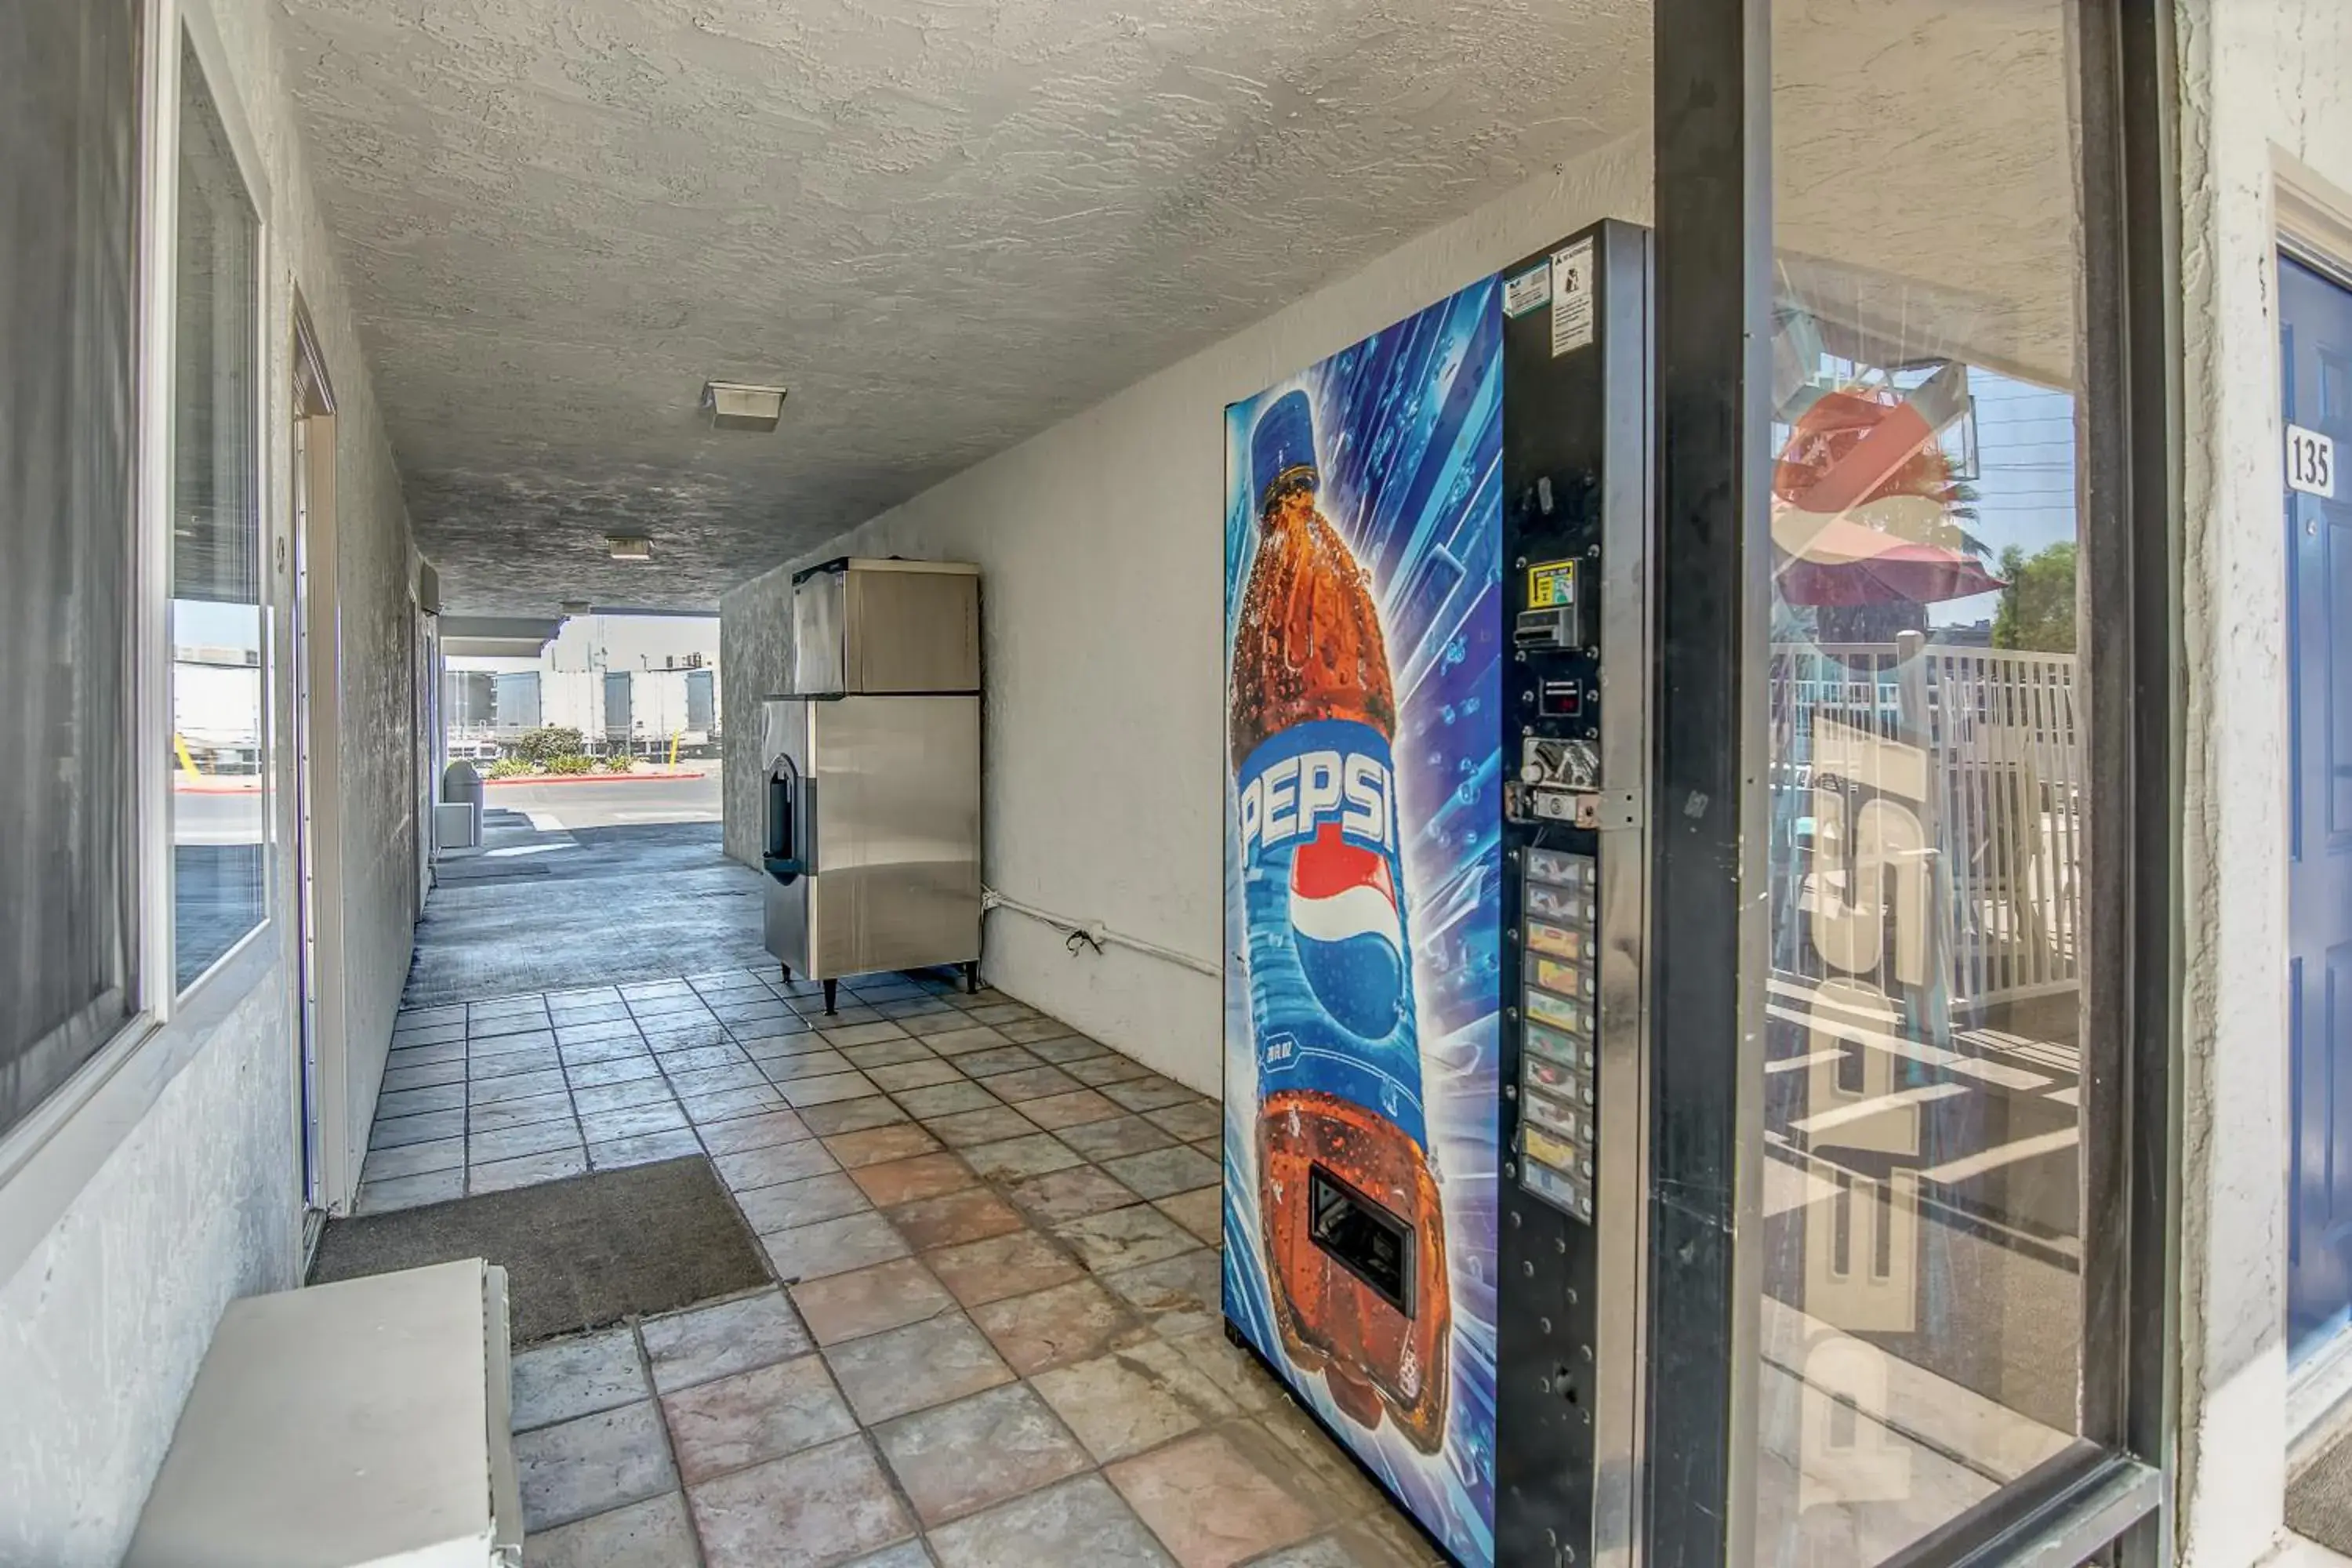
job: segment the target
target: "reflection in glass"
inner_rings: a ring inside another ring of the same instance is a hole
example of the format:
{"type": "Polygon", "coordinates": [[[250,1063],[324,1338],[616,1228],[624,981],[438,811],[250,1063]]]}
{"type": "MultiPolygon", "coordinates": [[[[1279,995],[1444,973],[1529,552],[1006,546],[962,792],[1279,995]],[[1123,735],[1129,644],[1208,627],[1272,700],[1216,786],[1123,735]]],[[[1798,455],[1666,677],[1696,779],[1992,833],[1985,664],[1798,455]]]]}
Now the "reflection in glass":
{"type": "Polygon", "coordinates": [[[257,223],[197,61],[190,52],[182,63],[173,410],[172,692],[171,771],[176,984],[184,989],[263,920],[269,804],[264,742],[264,666],[257,432],[257,223]]]}
{"type": "Polygon", "coordinates": [[[2081,1039],[2087,735],[2077,644],[2079,247],[2067,0],[1779,0],[1774,6],[1776,290],[1770,506],[1774,574],[1769,663],[1769,922],[1758,1557],[1772,1564],[1875,1563],[1958,1517],[2068,1445],[2081,1426],[2081,1039]]]}

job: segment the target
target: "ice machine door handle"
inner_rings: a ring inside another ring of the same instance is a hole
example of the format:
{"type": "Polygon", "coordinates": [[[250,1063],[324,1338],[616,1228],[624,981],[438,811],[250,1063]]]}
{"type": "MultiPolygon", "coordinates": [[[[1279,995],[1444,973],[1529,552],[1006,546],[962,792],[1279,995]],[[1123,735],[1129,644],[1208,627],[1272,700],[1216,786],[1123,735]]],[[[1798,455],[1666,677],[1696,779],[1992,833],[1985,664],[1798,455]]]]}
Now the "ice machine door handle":
{"type": "Polygon", "coordinates": [[[794,810],[795,837],[795,854],[805,875],[815,876],[821,871],[818,837],[819,816],[817,803],[817,781],[813,776],[802,775],[798,783],[798,801],[794,810]]]}
{"type": "Polygon", "coordinates": [[[802,774],[789,758],[780,758],[769,779],[766,810],[766,840],[763,852],[763,868],[781,883],[788,885],[802,875],[814,875],[814,783],[802,774]]]}

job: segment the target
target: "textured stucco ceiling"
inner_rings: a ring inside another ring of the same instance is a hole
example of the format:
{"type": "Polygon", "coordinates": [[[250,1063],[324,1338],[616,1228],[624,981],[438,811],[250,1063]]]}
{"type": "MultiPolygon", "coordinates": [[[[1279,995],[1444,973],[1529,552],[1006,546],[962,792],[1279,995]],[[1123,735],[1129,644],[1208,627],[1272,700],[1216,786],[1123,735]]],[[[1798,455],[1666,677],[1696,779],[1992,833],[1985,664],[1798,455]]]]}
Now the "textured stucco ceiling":
{"type": "Polygon", "coordinates": [[[2079,65],[2064,0],[1773,0],[1774,235],[1782,291],[1859,333],[1864,358],[1923,358],[1948,353],[2057,386],[2076,382],[2082,237],[2075,95],[2067,78],[2079,65]]]}
{"type": "Polygon", "coordinates": [[[341,245],[417,531],[457,610],[549,610],[561,599],[688,607],[1282,305],[1325,280],[1646,120],[1648,0],[283,0],[315,176],[341,245]],[[772,436],[711,432],[695,410],[706,377],[788,383],[784,425],[772,436]],[[657,559],[649,568],[604,561],[604,535],[650,533],[657,559]]]}

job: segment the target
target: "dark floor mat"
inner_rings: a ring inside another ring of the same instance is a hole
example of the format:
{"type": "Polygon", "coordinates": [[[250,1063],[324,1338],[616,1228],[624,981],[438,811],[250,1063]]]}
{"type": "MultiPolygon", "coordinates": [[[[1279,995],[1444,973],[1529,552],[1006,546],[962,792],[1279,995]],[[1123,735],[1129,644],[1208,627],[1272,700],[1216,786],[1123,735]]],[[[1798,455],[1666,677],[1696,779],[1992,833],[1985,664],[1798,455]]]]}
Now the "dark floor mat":
{"type": "Polygon", "coordinates": [[[2291,1531],[2347,1555],[2352,1555],[2352,1434],[2340,1436],[2288,1484],[2286,1495],[2286,1523],[2291,1531]]]}
{"type": "Polygon", "coordinates": [[[329,1222],[319,1246],[310,1282],[326,1283],[467,1258],[482,1257],[508,1269],[512,1337],[517,1345],[612,1323],[632,1314],[649,1315],[766,1284],[772,1278],[761,1248],[706,1159],[697,1156],[604,1172],[427,1206],[329,1222]]]}

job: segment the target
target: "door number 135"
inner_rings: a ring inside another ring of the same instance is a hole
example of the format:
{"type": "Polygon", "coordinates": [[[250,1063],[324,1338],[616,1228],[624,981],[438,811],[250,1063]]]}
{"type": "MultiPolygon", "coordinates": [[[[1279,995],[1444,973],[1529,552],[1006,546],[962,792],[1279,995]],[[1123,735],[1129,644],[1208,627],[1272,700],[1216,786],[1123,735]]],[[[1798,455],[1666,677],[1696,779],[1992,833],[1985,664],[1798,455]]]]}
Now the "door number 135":
{"type": "Polygon", "coordinates": [[[2331,500],[2336,495],[2335,445],[2331,437],[2291,424],[2287,427],[2286,466],[2289,489],[2331,500]]]}

